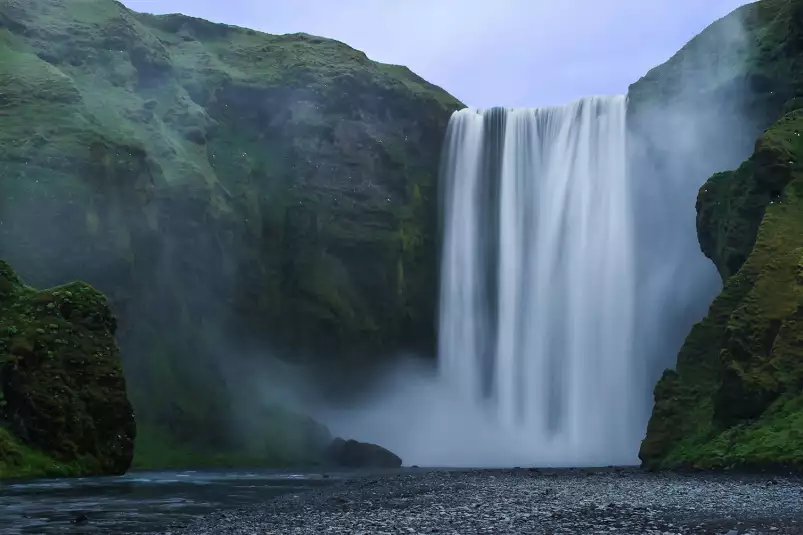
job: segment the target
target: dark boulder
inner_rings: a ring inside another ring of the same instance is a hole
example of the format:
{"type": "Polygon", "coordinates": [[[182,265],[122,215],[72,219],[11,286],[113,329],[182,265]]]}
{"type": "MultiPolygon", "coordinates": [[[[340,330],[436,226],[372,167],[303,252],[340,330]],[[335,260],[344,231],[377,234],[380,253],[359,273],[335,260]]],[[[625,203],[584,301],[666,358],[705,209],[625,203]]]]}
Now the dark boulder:
{"type": "Polygon", "coordinates": [[[402,464],[402,459],[385,448],[374,444],[339,438],[335,438],[330,444],[326,452],[326,457],[328,461],[335,465],[352,468],[399,468],[402,464]]]}

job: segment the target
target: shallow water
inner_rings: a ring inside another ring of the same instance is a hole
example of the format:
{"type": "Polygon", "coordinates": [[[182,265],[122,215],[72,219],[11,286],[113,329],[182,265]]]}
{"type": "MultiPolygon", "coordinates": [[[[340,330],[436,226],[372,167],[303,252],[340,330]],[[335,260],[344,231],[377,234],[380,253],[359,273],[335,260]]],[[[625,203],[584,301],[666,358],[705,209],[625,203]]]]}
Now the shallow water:
{"type": "Polygon", "coordinates": [[[22,535],[134,533],[160,530],[183,525],[199,515],[248,506],[281,494],[297,492],[324,485],[338,480],[339,476],[326,477],[321,474],[309,474],[258,470],[254,471],[226,471],[136,472],[119,477],[39,480],[6,482],[0,482],[0,535],[22,535]],[[73,522],[82,514],[89,520],[78,525],[73,522]]]}

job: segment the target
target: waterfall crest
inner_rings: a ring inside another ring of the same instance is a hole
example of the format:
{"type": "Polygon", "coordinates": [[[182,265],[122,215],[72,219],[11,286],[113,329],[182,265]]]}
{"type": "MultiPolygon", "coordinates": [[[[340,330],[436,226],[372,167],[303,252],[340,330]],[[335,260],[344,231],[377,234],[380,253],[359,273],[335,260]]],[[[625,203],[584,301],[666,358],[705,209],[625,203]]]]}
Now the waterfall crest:
{"type": "Polygon", "coordinates": [[[465,110],[454,113],[448,128],[441,173],[443,231],[439,332],[439,372],[460,399],[503,428],[515,433],[540,463],[584,465],[634,463],[643,426],[634,406],[642,401],[633,341],[635,298],[634,234],[630,188],[626,171],[625,96],[586,98],[558,108],[465,110]]]}

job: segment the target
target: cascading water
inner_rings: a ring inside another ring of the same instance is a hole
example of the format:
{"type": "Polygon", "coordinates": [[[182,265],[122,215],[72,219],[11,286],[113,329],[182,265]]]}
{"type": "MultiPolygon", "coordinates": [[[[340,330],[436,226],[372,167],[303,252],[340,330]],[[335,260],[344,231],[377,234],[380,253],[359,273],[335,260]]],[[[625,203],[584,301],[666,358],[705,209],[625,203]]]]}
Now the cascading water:
{"type": "Polygon", "coordinates": [[[626,101],[624,96],[586,98],[560,108],[465,110],[454,113],[448,129],[442,170],[443,216],[442,282],[440,299],[439,360],[441,378],[504,433],[513,433],[538,463],[583,465],[634,463],[644,422],[639,419],[635,405],[643,404],[633,347],[635,295],[634,236],[630,190],[626,170],[625,123],[626,101]]]}

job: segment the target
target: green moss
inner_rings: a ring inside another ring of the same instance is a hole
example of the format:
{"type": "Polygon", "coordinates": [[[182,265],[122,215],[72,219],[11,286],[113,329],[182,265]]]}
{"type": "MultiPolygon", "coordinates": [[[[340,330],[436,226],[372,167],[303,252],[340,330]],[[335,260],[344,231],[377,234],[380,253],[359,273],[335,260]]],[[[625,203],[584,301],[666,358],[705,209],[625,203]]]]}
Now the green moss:
{"type": "Polygon", "coordinates": [[[666,372],[655,390],[655,407],[640,454],[646,466],[660,468],[681,467],[714,468],[783,465],[803,466],[800,444],[803,416],[803,249],[800,240],[803,230],[803,113],[793,110],[774,125],[757,141],[755,154],[736,171],[715,175],[700,191],[698,202],[698,229],[703,250],[715,262],[725,282],[722,293],[714,300],[707,317],[693,328],[678,357],[677,372],[666,372]]]}
{"type": "Polygon", "coordinates": [[[171,443],[226,445],[229,388],[220,377],[220,360],[237,359],[242,347],[268,347],[293,358],[355,363],[361,370],[404,348],[430,352],[434,344],[434,311],[437,283],[434,234],[435,180],[441,142],[450,114],[463,104],[403,67],[376,63],[343,43],[302,34],[275,36],[178,15],[156,16],[134,13],[113,0],[14,0],[4,5],[0,45],[0,212],[0,247],[26,279],[40,287],[81,278],[103,292],[120,320],[119,339],[131,396],[143,426],[171,430],[171,443]]]}
{"type": "Polygon", "coordinates": [[[39,468],[43,474],[117,474],[126,472],[131,461],[135,428],[132,408],[128,400],[114,334],[117,326],[102,294],[80,282],[40,291],[24,286],[6,262],[0,260],[0,284],[5,290],[0,303],[0,425],[3,429],[0,444],[0,456],[5,464],[5,471],[0,470],[0,476],[31,475],[39,468]]]}
{"type": "Polygon", "coordinates": [[[175,432],[158,426],[146,425],[138,430],[137,447],[133,466],[142,469],[158,469],[188,467],[255,467],[259,466],[280,467],[314,466],[323,463],[325,450],[332,438],[327,429],[313,420],[275,404],[267,409],[261,408],[246,415],[240,414],[229,420],[230,432],[227,444],[199,444],[194,434],[182,440],[177,439],[175,432]]]}
{"type": "Polygon", "coordinates": [[[225,451],[220,448],[199,449],[196,444],[178,441],[170,431],[156,427],[144,427],[138,431],[137,446],[132,468],[145,470],[210,467],[219,468],[252,467],[266,466],[273,467],[282,466],[281,460],[267,456],[264,452],[251,456],[241,451],[225,451]]]}
{"type": "Polygon", "coordinates": [[[80,465],[78,461],[67,463],[55,459],[22,443],[7,429],[0,427],[0,479],[11,478],[46,477],[63,477],[76,476],[91,472],[80,465]]]}

